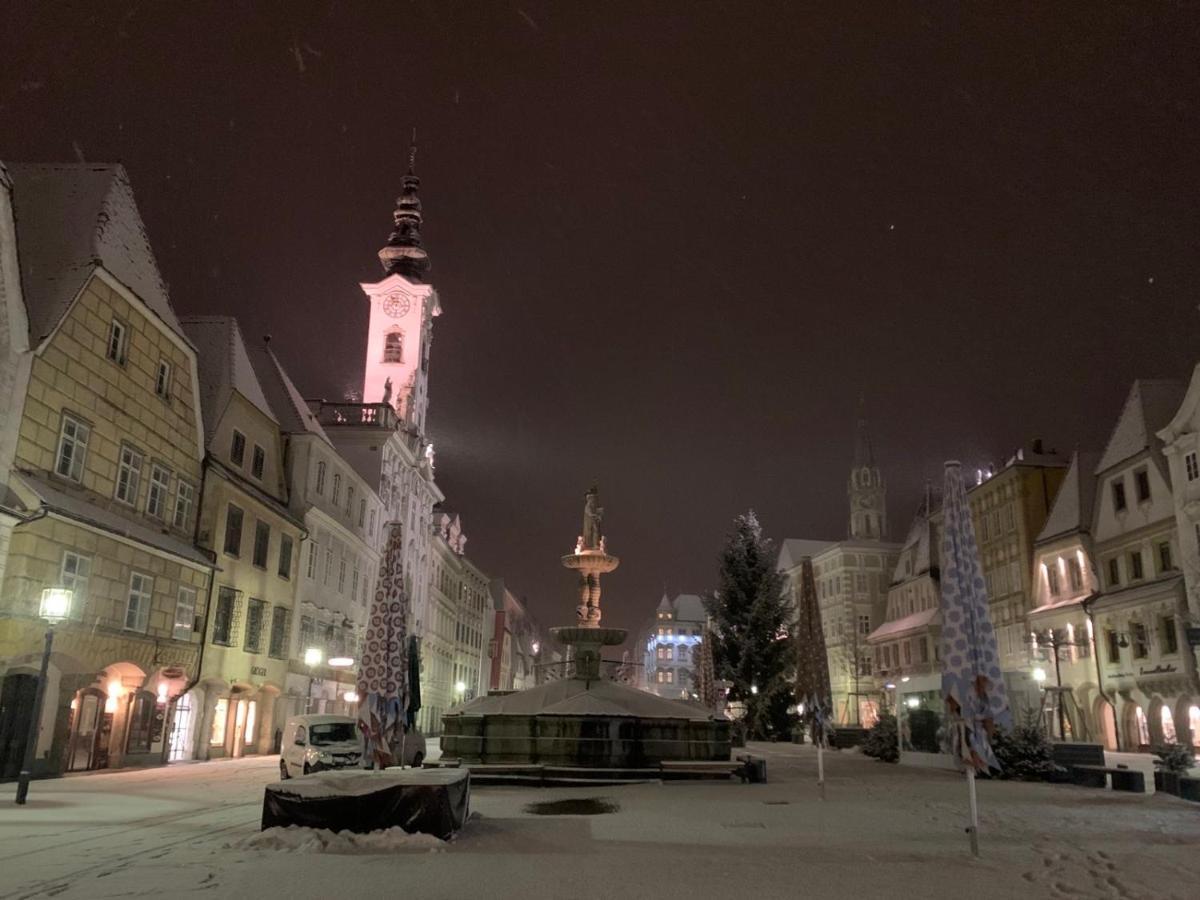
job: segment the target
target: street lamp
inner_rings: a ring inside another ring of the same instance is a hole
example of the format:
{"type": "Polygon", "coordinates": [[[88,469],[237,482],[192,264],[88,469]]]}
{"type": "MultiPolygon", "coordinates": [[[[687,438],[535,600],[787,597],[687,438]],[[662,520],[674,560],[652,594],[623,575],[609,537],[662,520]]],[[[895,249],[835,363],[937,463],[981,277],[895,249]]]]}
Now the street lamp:
{"type": "Polygon", "coordinates": [[[304,653],[304,663],[308,667],[309,675],[308,694],[306,706],[306,712],[311,710],[313,703],[314,667],[320,665],[323,659],[323,653],[321,649],[316,647],[308,647],[304,653]]]}
{"type": "MultiPolygon", "coordinates": [[[[1063,706],[1060,660],[1060,649],[1066,647],[1090,647],[1090,642],[1065,638],[1057,629],[1049,628],[1043,633],[1039,632],[1034,634],[1035,643],[1041,649],[1049,649],[1053,652],[1056,683],[1057,715],[1061,739],[1065,741],[1065,714],[1063,706]]],[[[1037,667],[1032,674],[1034,679],[1041,687],[1044,683],[1047,675],[1044,669],[1037,667]]],[[[1127,648],[1128,644],[1123,634],[1119,636],[1119,646],[1127,648]]]]}
{"type": "Polygon", "coordinates": [[[74,591],[62,588],[47,588],[42,591],[39,607],[39,617],[47,622],[44,648],[36,690],[30,726],[27,734],[22,767],[19,774],[16,803],[24,806],[27,797],[40,729],[41,716],[53,640],[53,627],[69,617],[74,591]]]}

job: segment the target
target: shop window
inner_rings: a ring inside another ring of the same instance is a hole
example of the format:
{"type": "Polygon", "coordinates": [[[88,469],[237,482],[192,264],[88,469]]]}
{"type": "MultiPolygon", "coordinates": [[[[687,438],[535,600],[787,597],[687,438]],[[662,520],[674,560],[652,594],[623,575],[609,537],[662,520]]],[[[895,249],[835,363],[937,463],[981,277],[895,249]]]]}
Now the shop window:
{"type": "Polygon", "coordinates": [[[1160,625],[1162,638],[1163,654],[1173,654],[1178,652],[1178,637],[1176,629],[1176,621],[1174,616],[1167,616],[1162,618],[1160,625]]]}
{"type": "Polygon", "coordinates": [[[153,693],[142,691],[136,694],[132,702],[128,731],[126,750],[129,754],[149,753],[151,748],[151,735],[157,699],[153,693]]]}
{"type": "Polygon", "coordinates": [[[229,699],[221,698],[216,700],[209,743],[213,746],[219,746],[224,744],[227,724],[229,699]]]}

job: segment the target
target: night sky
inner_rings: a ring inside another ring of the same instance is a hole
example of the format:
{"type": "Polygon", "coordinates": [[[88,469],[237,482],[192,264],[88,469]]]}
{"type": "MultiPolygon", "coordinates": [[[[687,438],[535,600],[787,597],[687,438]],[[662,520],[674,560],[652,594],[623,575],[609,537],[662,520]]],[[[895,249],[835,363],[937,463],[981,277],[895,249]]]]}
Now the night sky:
{"type": "Polygon", "coordinates": [[[472,559],[527,597],[545,626],[573,618],[574,582],[557,561],[579,533],[584,490],[600,484],[610,547],[624,563],[605,583],[606,624],[636,628],[663,592],[708,590],[731,517],[753,505],[772,537],[843,537],[857,397],[864,394],[897,536],[905,531],[925,477],[939,477],[943,459],[999,460],[1032,436],[1065,451],[1102,446],[1134,377],[1185,377],[1198,358],[1200,288],[1200,14],[1192,4],[867,4],[857,11],[743,3],[479,3],[99,4],[17,2],[0,12],[0,159],[124,161],[178,311],[236,314],[249,337],[268,334],[306,396],[336,399],[360,385],[368,307],[357,282],[374,279],[415,124],[432,280],[444,303],[432,346],[430,426],[448,506],[463,515],[472,559]]]}

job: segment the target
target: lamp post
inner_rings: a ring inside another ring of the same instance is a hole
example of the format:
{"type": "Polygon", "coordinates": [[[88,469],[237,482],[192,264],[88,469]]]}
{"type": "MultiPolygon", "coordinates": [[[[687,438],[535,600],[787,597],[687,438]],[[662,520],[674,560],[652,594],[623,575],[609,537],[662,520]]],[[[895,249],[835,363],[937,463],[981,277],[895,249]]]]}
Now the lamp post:
{"type": "Polygon", "coordinates": [[[39,617],[47,622],[44,647],[36,689],[32,716],[26,739],[22,767],[19,774],[17,791],[15,800],[18,805],[25,805],[40,732],[41,717],[53,641],[53,627],[69,616],[73,594],[72,590],[60,588],[49,588],[42,591],[39,609],[39,617]]]}
{"type": "Polygon", "coordinates": [[[323,653],[321,649],[316,647],[308,647],[304,653],[304,661],[308,669],[309,673],[308,694],[306,704],[306,712],[310,711],[313,704],[314,667],[320,665],[323,659],[323,653]]]}
{"type": "MultiPolygon", "coordinates": [[[[1035,639],[1039,648],[1049,648],[1053,654],[1056,684],[1057,714],[1061,740],[1065,741],[1065,714],[1062,701],[1062,689],[1060,665],[1060,649],[1066,647],[1087,647],[1091,645],[1085,641],[1068,640],[1055,629],[1049,628],[1043,633],[1039,632],[1035,633],[1035,639]]],[[[1046,673],[1041,668],[1035,668],[1033,676],[1040,686],[1046,679],[1046,673]]],[[[1123,635],[1119,635],[1119,646],[1124,647],[1129,646],[1123,635]]]]}

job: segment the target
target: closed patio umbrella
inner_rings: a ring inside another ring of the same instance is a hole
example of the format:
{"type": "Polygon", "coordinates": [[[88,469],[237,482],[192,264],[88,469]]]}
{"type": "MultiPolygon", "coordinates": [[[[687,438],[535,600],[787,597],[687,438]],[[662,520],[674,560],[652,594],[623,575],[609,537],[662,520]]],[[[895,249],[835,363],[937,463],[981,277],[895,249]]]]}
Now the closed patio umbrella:
{"type": "Polygon", "coordinates": [[[403,539],[401,525],[392,523],[380,562],[379,575],[364,640],[364,648],[356,686],[360,698],[358,720],[365,739],[364,765],[382,769],[402,762],[395,759],[395,747],[402,744],[410,695],[407,622],[409,611],[409,601],[403,585],[402,559],[403,539]]]}
{"type": "Polygon", "coordinates": [[[942,688],[947,713],[946,732],[952,751],[967,772],[971,823],[968,829],[973,854],[978,855],[978,814],[975,787],[976,772],[999,768],[990,741],[996,725],[1011,726],[1011,717],[1001,670],[995,634],[990,618],[987,593],[960,464],[953,460],[945,463],[944,512],[941,570],[941,609],[943,621],[941,634],[942,688]]]}
{"type": "Polygon", "coordinates": [[[827,655],[811,557],[804,557],[802,561],[800,593],[798,600],[796,697],[803,706],[802,716],[818,754],[818,784],[820,795],[824,799],[823,752],[828,743],[830,721],[832,710],[832,696],[827,655]]]}

